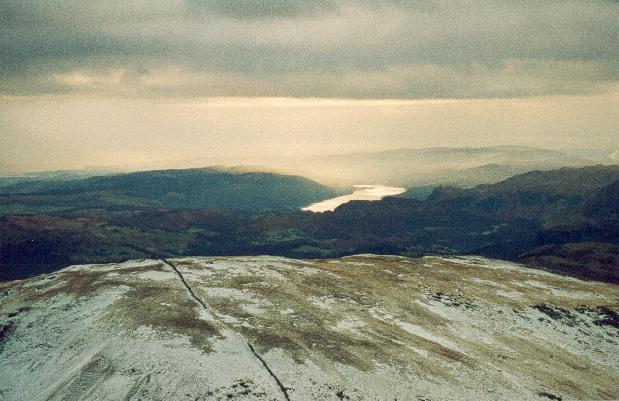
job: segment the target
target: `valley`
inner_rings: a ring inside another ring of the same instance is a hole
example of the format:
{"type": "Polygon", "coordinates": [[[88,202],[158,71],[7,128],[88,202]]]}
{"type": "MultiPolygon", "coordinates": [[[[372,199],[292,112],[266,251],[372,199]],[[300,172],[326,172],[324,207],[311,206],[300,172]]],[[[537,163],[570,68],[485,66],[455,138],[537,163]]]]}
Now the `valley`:
{"type": "MultiPolygon", "coordinates": [[[[329,199],[338,193],[326,187],[294,177],[261,175],[276,178],[272,184],[265,181],[252,184],[252,196],[243,196],[239,189],[249,189],[248,177],[225,174],[223,181],[203,182],[201,189],[181,178],[197,176],[195,171],[172,171],[171,186],[165,181],[148,188],[151,173],[75,182],[51,183],[66,189],[0,195],[5,212],[0,218],[0,279],[15,279],[53,271],[71,264],[104,263],[143,257],[274,255],[298,258],[327,258],[363,253],[411,256],[472,254],[521,262],[577,277],[619,283],[619,197],[619,166],[592,166],[524,173],[496,183],[466,188],[459,187],[413,188],[402,194],[374,201],[352,200],[329,211],[315,213],[298,209],[314,201],[329,199]],[[116,180],[134,180],[128,189],[96,186],[116,180]],[[9,203],[23,212],[8,212],[9,203]],[[298,182],[303,182],[303,191],[298,191],[298,182]],[[69,192],[68,185],[80,188],[69,192]]],[[[219,177],[208,172],[209,181],[219,177]]]]}

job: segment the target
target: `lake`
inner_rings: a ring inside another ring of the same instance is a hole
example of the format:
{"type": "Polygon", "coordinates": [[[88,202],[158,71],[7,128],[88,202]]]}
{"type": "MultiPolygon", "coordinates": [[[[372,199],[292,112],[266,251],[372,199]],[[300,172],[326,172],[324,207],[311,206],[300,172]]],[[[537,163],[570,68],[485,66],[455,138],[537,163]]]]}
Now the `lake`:
{"type": "Polygon", "coordinates": [[[318,202],[302,208],[303,211],[319,212],[332,211],[337,207],[348,202],[355,200],[360,200],[373,201],[380,200],[387,196],[397,195],[405,192],[405,188],[380,185],[354,185],[354,191],[350,194],[337,197],[318,202]]]}

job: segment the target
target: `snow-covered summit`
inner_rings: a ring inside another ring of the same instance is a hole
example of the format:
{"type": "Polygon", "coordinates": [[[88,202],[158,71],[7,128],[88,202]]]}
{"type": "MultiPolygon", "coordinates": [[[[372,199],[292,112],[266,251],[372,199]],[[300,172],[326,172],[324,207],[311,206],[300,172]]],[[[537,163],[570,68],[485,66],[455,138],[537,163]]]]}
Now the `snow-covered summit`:
{"type": "Polygon", "coordinates": [[[337,259],[312,261],[270,257],[229,257],[131,261],[118,264],[72,266],[54,274],[0,284],[0,400],[251,400],[468,400],[611,399],[619,395],[619,286],[577,280],[505,262],[476,257],[458,258],[427,257],[418,259],[370,255],[361,255],[337,259]]]}

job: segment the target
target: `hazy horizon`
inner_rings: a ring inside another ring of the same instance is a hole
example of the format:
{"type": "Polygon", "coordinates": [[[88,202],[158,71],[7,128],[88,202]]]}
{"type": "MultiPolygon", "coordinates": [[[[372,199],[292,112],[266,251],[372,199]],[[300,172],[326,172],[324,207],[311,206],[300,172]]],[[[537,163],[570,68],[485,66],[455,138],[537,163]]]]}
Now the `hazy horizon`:
{"type": "Polygon", "coordinates": [[[212,160],[206,159],[148,160],[141,162],[111,165],[84,165],[55,168],[3,170],[0,171],[0,177],[23,176],[50,173],[73,172],[91,175],[114,173],[126,173],[159,170],[176,170],[200,168],[220,168],[224,169],[273,172],[287,174],[300,174],[288,168],[293,164],[328,157],[363,155],[370,155],[411,150],[411,151],[436,150],[478,149],[517,148],[554,151],[569,157],[579,158],[588,165],[605,164],[619,164],[619,151],[612,147],[568,148],[545,148],[522,145],[514,145],[504,144],[503,145],[469,146],[452,147],[448,146],[433,146],[417,148],[407,147],[397,147],[353,152],[327,153],[300,156],[280,156],[271,157],[268,161],[272,164],[260,164],[260,160],[243,158],[217,159],[212,160]]]}
{"type": "Polygon", "coordinates": [[[203,100],[159,101],[144,107],[141,103],[153,100],[57,97],[16,98],[0,99],[0,106],[5,112],[0,119],[5,134],[3,155],[0,170],[3,174],[37,171],[68,170],[91,168],[117,168],[124,170],[151,168],[177,168],[213,165],[257,165],[274,167],[273,159],[392,150],[404,148],[452,147],[524,146],[555,150],[599,149],[611,154],[619,149],[614,132],[619,132],[619,119],[613,119],[619,107],[619,97],[607,96],[484,100],[418,101],[335,100],[331,99],[279,99],[275,105],[272,99],[250,99],[241,105],[234,99],[203,100]],[[73,115],[80,107],[82,111],[78,119],[73,115]]]}
{"type": "Polygon", "coordinates": [[[606,149],[611,153],[619,149],[619,50],[615,42],[619,34],[619,3],[605,0],[542,3],[527,1],[506,4],[497,0],[410,2],[394,0],[308,1],[250,0],[234,3],[205,0],[162,0],[128,3],[115,0],[103,3],[27,0],[18,2],[0,1],[0,105],[1,173],[127,166],[179,167],[224,164],[272,165],[272,159],[408,148],[516,145],[553,149],[606,149]]]}

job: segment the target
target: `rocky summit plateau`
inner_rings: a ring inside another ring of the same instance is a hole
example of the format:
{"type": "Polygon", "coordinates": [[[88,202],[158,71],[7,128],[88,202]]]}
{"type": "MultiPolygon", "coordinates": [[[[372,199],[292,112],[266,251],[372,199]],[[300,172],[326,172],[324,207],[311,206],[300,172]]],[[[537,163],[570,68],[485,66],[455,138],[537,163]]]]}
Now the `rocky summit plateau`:
{"type": "Polygon", "coordinates": [[[278,257],[207,257],[134,260],[122,263],[72,266],[51,274],[23,280],[0,283],[0,400],[424,400],[598,400],[619,399],[619,286],[562,276],[508,262],[476,257],[434,257],[412,258],[388,256],[358,255],[328,260],[296,260],[278,257]]]}

